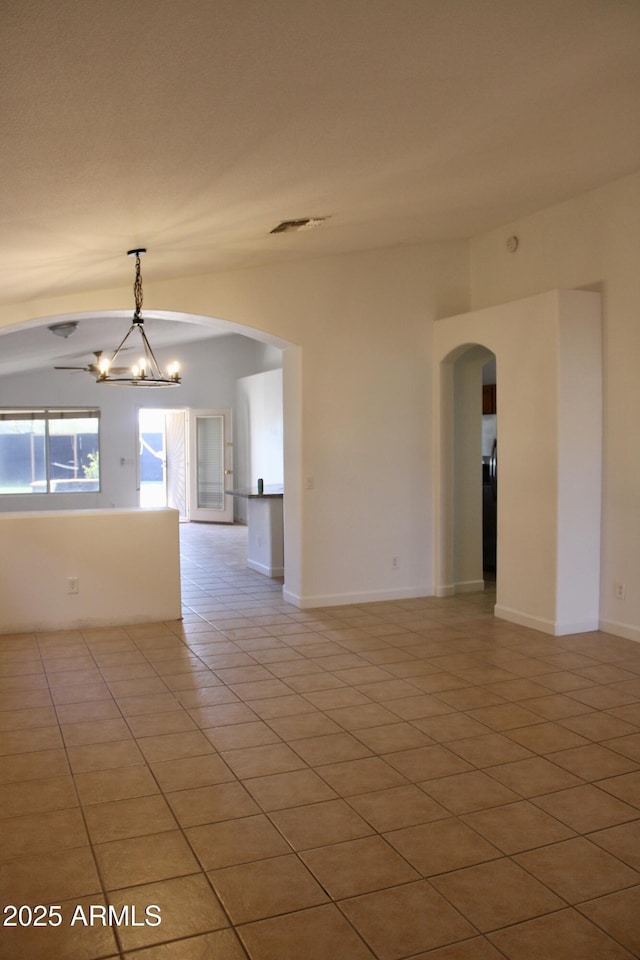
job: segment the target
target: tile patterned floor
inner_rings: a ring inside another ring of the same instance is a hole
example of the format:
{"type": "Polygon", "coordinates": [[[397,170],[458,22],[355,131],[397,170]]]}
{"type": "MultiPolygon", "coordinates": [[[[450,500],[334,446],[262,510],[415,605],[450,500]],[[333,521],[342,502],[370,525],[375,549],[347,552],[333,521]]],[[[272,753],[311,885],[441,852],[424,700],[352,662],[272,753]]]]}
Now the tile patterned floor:
{"type": "Polygon", "coordinates": [[[491,595],[414,600],[301,611],[283,602],[280,585],[246,569],[246,530],[193,524],[181,527],[184,621],[0,638],[0,784],[2,905],[24,906],[14,925],[1,928],[0,957],[25,960],[248,960],[622,960],[640,956],[640,645],[600,633],[554,638],[493,619],[491,595]],[[123,925],[101,923],[109,908],[123,925]]]}

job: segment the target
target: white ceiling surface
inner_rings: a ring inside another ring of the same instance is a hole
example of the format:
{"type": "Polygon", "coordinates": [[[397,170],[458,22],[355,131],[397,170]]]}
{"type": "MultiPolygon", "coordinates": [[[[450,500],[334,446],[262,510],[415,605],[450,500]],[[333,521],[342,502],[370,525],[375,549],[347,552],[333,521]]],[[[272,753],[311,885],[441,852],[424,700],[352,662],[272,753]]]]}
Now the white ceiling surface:
{"type": "MultiPolygon", "coordinates": [[[[469,237],[632,172],[640,167],[640,2],[633,0],[134,0],[3,0],[0,10],[0,97],[3,138],[0,153],[0,304],[8,304],[133,282],[133,262],[124,256],[129,247],[146,246],[150,252],[142,262],[146,293],[157,279],[394,245],[469,237]],[[309,232],[269,235],[282,219],[326,216],[326,222],[309,232]]],[[[65,342],[38,328],[8,333],[0,340],[0,373],[12,369],[12,353],[23,354],[33,366],[70,353],[101,348],[99,318],[65,342]]],[[[186,337],[190,324],[168,324],[167,339],[186,337]]],[[[201,338],[207,329],[199,326],[191,338],[201,338]]]]}

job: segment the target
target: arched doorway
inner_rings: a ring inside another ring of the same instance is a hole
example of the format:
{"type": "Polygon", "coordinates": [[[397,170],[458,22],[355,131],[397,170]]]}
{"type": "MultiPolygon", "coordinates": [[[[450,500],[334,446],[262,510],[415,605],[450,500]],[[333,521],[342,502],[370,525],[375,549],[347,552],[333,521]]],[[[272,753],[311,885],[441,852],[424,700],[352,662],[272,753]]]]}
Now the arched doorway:
{"type": "MultiPolygon", "coordinates": [[[[497,515],[493,499],[497,487],[490,482],[490,464],[495,428],[484,437],[483,400],[483,383],[485,367],[496,358],[488,349],[480,345],[469,345],[452,360],[452,414],[451,418],[453,467],[452,472],[452,550],[451,593],[469,592],[483,589],[486,551],[485,536],[488,532],[489,518],[493,521],[492,579],[496,578],[496,548],[495,531],[497,515]]],[[[497,418],[492,414],[494,425],[497,418]]]]}
{"type": "MultiPolygon", "coordinates": [[[[467,343],[457,348],[443,361],[441,375],[441,435],[439,499],[446,516],[446,526],[440,530],[444,537],[440,545],[440,574],[443,578],[436,591],[442,596],[484,589],[485,522],[484,497],[485,456],[488,476],[488,463],[491,453],[491,438],[485,455],[486,440],[483,434],[483,372],[488,363],[493,362],[495,369],[495,354],[480,344],[467,343]]],[[[492,571],[495,575],[495,558],[492,571]]]]}

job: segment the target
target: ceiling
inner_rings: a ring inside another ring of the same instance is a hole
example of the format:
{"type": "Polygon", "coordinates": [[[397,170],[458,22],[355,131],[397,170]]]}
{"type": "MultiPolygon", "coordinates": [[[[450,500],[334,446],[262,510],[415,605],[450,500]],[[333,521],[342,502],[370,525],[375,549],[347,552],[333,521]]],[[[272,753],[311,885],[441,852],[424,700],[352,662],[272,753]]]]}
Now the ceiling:
{"type": "MultiPolygon", "coordinates": [[[[133,276],[126,250],[142,245],[150,251],[143,263],[144,281],[395,245],[470,237],[637,170],[640,166],[640,2],[630,0],[179,0],[3,0],[0,10],[0,94],[3,141],[0,164],[0,306],[129,282],[133,276]],[[313,231],[270,234],[279,221],[306,217],[327,218],[313,231]]],[[[10,371],[14,352],[41,364],[43,349],[58,357],[67,347],[47,332],[45,348],[35,347],[36,327],[2,336],[0,373],[10,371]]],[[[84,338],[82,350],[105,346],[84,338]]]]}

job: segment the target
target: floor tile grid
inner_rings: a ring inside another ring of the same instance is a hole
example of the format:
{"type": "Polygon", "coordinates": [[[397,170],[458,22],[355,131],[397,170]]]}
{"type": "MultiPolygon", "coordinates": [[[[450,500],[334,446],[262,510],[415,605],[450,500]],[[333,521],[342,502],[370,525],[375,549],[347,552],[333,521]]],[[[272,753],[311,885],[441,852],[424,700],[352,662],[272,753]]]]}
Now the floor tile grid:
{"type": "MultiPolygon", "coordinates": [[[[72,773],[73,767],[70,761],[70,752],[75,748],[68,743],[64,734],[65,725],[59,711],[82,708],[87,714],[117,717],[117,720],[105,721],[119,723],[119,737],[132,736],[126,727],[126,723],[114,700],[110,698],[109,692],[88,644],[79,631],[58,632],[49,634],[45,634],[35,637],[4,638],[4,647],[14,648],[15,644],[23,644],[31,639],[40,655],[40,662],[30,661],[28,670],[21,671],[23,681],[29,680],[31,676],[44,679],[47,684],[47,695],[51,705],[49,709],[52,714],[59,713],[49,722],[57,722],[60,732],[57,753],[62,761],[52,773],[58,774],[57,779],[62,779],[62,775],[72,773]],[[80,663],[84,669],[74,671],[70,668],[80,663]],[[57,681],[62,677],[66,682],[65,686],[58,686],[57,681]],[[74,672],[76,681],[76,685],[71,685],[74,672]],[[93,683],[88,682],[88,673],[93,683]],[[101,687],[100,692],[95,688],[101,687]]],[[[71,795],[67,794],[65,801],[68,808],[78,811],[83,818],[84,824],[84,833],[82,839],[76,838],[77,847],[84,841],[84,846],[93,853],[92,864],[94,876],[89,882],[95,884],[89,888],[95,893],[97,890],[104,891],[105,885],[99,877],[100,872],[82,802],[75,786],[75,776],[69,778],[74,787],[71,795]]],[[[114,648],[130,645],[123,630],[103,631],[103,636],[113,635],[119,637],[114,648]]],[[[19,779],[4,769],[3,785],[10,788],[23,786],[19,779]]],[[[35,772],[27,774],[36,780],[26,780],[25,786],[35,782],[36,787],[47,786],[53,781],[40,779],[42,773],[35,772]]],[[[22,824],[22,818],[18,815],[15,820],[5,820],[3,826],[11,828],[22,824]]],[[[63,897],[35,897],[40,902],[59,902],[63,897]]],[[[40,864],[34,862],[34,851],[30,849],[33,873],[39,872],[40,864]]],[[[45,822],[50,814],[44,805],[42,810],[38,809],[38,813],[45,822]]],[[[10,885],[4,887],[4,902],[8,902],[11,889],[10,885]]],[[[117,950],[104,948],[110,955],[117,950]]],[[[9,653],[13,660],[17,661],[17,655],[9,653]]],[[[1,705],[6,706],[6,694],[1,705]]],[[[111,948],[116,948],[116,943],[110,943],[111,948]]],[[[21,832],[14,830],[13,836],[21,832]]],[[[87,746],[92,747],[90,739],[87,746]]],[[[63,850],[66,844],[60,844],[63,850]]],[[[7,816],[5,809],[2,815],[7,816]]],[[[4,956],[4,941],[2,953],[4,956]]],[[[24,681],[21,686],[27,685],[24,681]]],[[[6,688],[6,677],[4,683],[6,688]]]]}
{"type": "MultiPolygon", "coordinates": [[[[345,616],[348,612],[341,608],[335,611],[323,611],[321,615],[328,616],[332,614],[336,614],[343,619],[347,623],[356,621],[360,616],[356,611],[354,616],[345,616]]],[[[525,642],[520,635],[516,639],[520,642],[515,646],[523,646],[525,642]]],[[[620,652],[623,657],[627,657],[627,649],[625,644],[625,648],[620,652]]],[[[400,618],[403,622],[407,623],[408,617],[405,615],[400,618]]],[[[556,648],[552,646],[548,651],[539,651],[542,652],[548,652],[552,653],[556,648]]],[[[398,611],[397,610],[391,615],[398,619],[397,615],[398,611]]],[[[598,655],[598,651],[593,651],[597,653],[598,655]]],[[[537,635],[533,635],[537,638],[537,635]]]]}
{"type": "MultiPolygon", "coordinates": [[[[412,635],[415,627],[428,635],[447,628],[447,620],[448,624],[447,642],[444,649],[449,652],[442,653],[442,657],[448,658],[449,662],[446,664],[453,679],[457,676],[459,680],[463,680],[475,690],[474,681],[477,677],[477,671],[481,669],[487,669],[486,664],[490,662],[490,657],[483,658],[478,656],[478,648],[476,642],[476,652],[471,660],[466,662],[462,661],[452,662],[451,648],[453,639],[457,635],[464,645],[465,637],[471,633],[476,640],[480,632],[478,609],[469,603],[457,605],[458,612],[455,616],[445,617],[438,608],[438,618],[433,624],[429,622],[426,626],[424,616],[416,619],[416,610],[420,607],[424,608],[427,604],[413,603],[403,605],[384,605],[384,609],[375,610],[383,605],[370,605],[366,607],[349,609],[339,608],[334,610],[314,611],[309,614],[301,614],[297,611],[291,613],[291,616],[282,622],[286,624],[292,623],[300,624],[306,628],[303,634],[316,633],[325,641],[329,641],[332,645],[331,649],[311,645],[311,654],[319,654],[315,659],[324,660],[336,668],[333,672],[334,678],[340,680],[340,684],[336,689],[341,692],[347,690],[357,694],[356,701],[363,697],[365,702],[376,704],[376,702],[362,692],[362,686],[357,683],[353,686],[347,684],[348,679],[362,679],[362,673],[358,674],[358,670],[363,671],[372,668],[366,657],[367,651],[383,650],[389,648],[389,643],[380,643],[379,638],[375,643],[375,629],[369,636],[366,631],[366,627],[372,628],[374,616],[378,626],[391,623],[394,631],[398,629],[400,633],[393,632],[389,635],[386,630],[382,634],[392,638],[390,645],[392,649],[406,652],[407,659],[394,660],[390,662],[414,664],[422,658],[416,656],[417,646],[424,647],[424,643],[419,637],[416,645],[416,637],[412,635]],[[352,660],[345,660],[344,657],[355,656],[352,652],[354,645],[366,656],[360,657],[357,664],[352,660]],[[474,616],[474,621],[472,630],[469,626],[469,620],[464,615],[470,609],[474,616]],[[396,646],[395,642],[399,637],[405,646],[396,646]],[[471,671],[466,680],[464,676],[465,667],[471,671]],[[356,671],[355,675],[347,676],[348,671],[356,671]],[[456,627],[451,627],[451,621],[455,621],[456,627]],[[342,676],[336,677],[335,675],[342,671],[342,676]],[[335,648],[342,651],[342,653],[335,652],[335,648]],[[327,658],[334,658],[329,662],[327,658]]],[[[191,631],[192,626],[199,627],[205,624],[215,628],[220,632],[215,634],[216,639],[212,644],[213,648],[223,644],[231,643],[237,652],[231,655],[242,657],[244,663],[246,658],[261,670],[266,670],[267,674],[271,673],[274,678],[280,682],[277,668],[274,669],[274,665],[255,659],[254,654],[259,650],[269,649],[274,639],[282,643],[287,657],[286,648],[291,647],[290,642],[292,637],[296,639],[292,648],[298,656],[305,646],[309,649],[309,644],[303,644],[296,647],[295,643],[300,643],[298,633],[291,634],[277,630],[280,625],[274,622],[268,624],[266,628],[272,632],[265,633],[265,626],[258,627],[258,633],[252,632],[262,617],[263,625],[266,618],[276,618],[280,620],[283,615],[282,610],[287,615],[292,610],[281,603],[278,597],[277,588],[265,589],[261,582],[252,577],[247,577],[244,572],[238,577],[232,572],[228,578],[230,582],[223,585],[226,592],[235,579],[240,580],[246,593],[236,593],[231,597],[225,592],[225,598],[228,597],[233,606],[226,603],[218,612],[223,615],[219,619],[212,617],[208,620],[203,620],[201,615],[194,616],[193,621],[189,614],[181,626],[171,625],[180,632],[184,631],[188,637],[188,642],[200,651],[209,644],[198,644],[198,637],[202,637],[202,631],[198,629],[191,631]],[[255,616],[256,620],[253,626],[239,625],[237,620],[251,621],[251,612],[255,616]],[[264,596],[266,592],[276,599],[265,608],[264,603],[264,596]],[[259,583],[259,591],[260,597],[256,598],[252,592],[255,582],[259,583]],[[230,617],[226,615],[231,612],[242,614],[238,617],[230,617]],[[233,626],[228,626],[229,622],[233,622],[233,626]]],[[[379,728],[372,729],[377,730],[387,727],[405,726],[417,732],[421,732],[420,727],[435,722],[429,719],[434,716],[432,703],[439,704],[442,709],[436,708],[435,717],[449,716],[457,711],[451,704],[439,700],[437,692],[432,700],[414,706],[418,711],[418,716],[403,717],[402,712],[398,715],[392,713],[394,703],[398,706],[400,701],[407,702],[410,698],[405,689],[396,689],[395,693],[403,693],[405,696],[398,696],[395,700],[383,701],[384,709],[391,707],[390,719],[379,728]],[[425,708],[429,707],[426,718],[419,715],[425,708]]],[[[162,682],[163,672],[157,672],[157,666],[166,663],[175,663],[166,653],[175,649],[172,643],[172,639],[165,633],[160,637],[153,635],[159,631],[157,627],[132,628],[127,632],[141,650],[147,663],[151,666],[162,682]]],[[[398,784],[402,783],[408,786],[415,784],[415,775],[406,778],[403,773],[388,763],[389,756],[397,763],[400,759],[403,763],[415,760],[428,760],[429,756],[423,757],[411,756],[407,750],[380,754],[384,765],[375,771],[375,775],[371,786],[375,787],[379,786],[378,774],[384,769],[392,771],[396,778],[396,786],[388,789],[396,789],[398,784]]],[[[301,698],[301,702],[307,703],[311,712],[332,721],[335,725],[336,721],[331,715],[331,711],[335,712],[341,710],[349,710],[349,706],[341,705],[334,709],[331,705],[336,700],[326,699],[320,699],[321,706],[313,702],[313,697],[307,690],[306,694],[299,694],[293,687],[293,695],[301,698]]],[[[270,696],[262,698],[258,696],[255,700],[250,697],[242,697],[243,687],[253,695],[268,692],[266,688],[246,687],[245,683],[231,683],[232,692],[248,705],[249,709],[253,707],[262,708],[266,705],[275,703],[279,698],[270,696]]],[[[345,772],[344,764],[352,761],[338,761],[334,764],[318,763],[310,765],[332,790],[331,784],[336,785],[335,776],[345,772]]],[[[498,647],[498,653],[521,647],[521,643],[509,641],[518,641],[522,638],[510,627],[504,631],[494,630],[492,622],[490,622],[490,632],[502,633],[502,639],[498,647]]],[[[112,640],[103,638],[89,638],[87,642],[94,652],[105,654],[106,646],[119,645],[117,639],[112,640]]],[[[366,733],[373,728],[369,727],[362,728],[357,726],[350,734],[353,740],[361,742],[367,750],[367,741],[371,744],[371,737],[366,733]]],[[[273,730],[280,743],[286,742],[286,738],[280,737],[277,733],[278,726],[282,731],[282,718],[277,716],[268,716],[263,720],[259,720],[273,730]]],[[[506,678],[501,674],[492,673],[489,677],[483,675],[483,679],[488,680],[497,684],[502,683],[516,682],[518,676],[507,672],[506,678]]],[[[372,681],[367,688],[367,693],[376,693],[370,688],[375,687],[376,682],[385,683],[393,683],[396,679],[395,674],[383,672],[389,679],[380,679],[380,673],[373,680],[370,674],[366,676],[366,680],[372,681]]],[[[303,762],[306,750],[299,745],[305,740],[310,741],[314,739],[309,736],[301,738],[295,735],[288,738],[295,748],[296,742],[298,746],[298,752],[303,762]]],[[[453,748],[445,754],[441,754],[438,759],[450,761],[450,755],[459,757],[465,764],[463,747],[458,747],[459,751],[456,755],[456,741],[454,741],[453,748]]],[[[547,644],[543,651],[553,656],[552,650],[565,649],[560,645],[553,643],[550,647],[547,640],[541,640],[539,634],[533,634],[534,641],[540,644],[547,644]]],[[[634,661],[633,652],[626,648],[620,650],[618,659],[625,661],[628,667],[634,661]]],[[[473,826],[469,827],[462,818],[450,817],[451,811],[444,807],[445,817],[468,830],[473,830],[473,826]]],[[[357,802],[350,799],[351,795],[349,792],[352,788],[348,786],[341,791],[346,793],[344,800],[346,805],[357,811],[357,802]]],[[[46,638],[46,645],[51,653],[51,644],[58,642],[64,644],[69,643],[71,638],[57,638],[50,636],[46,638]]],[[[491,705],[515,703],[491,691],[493,693],[491,705]]],[[[424,694],[420,686],[414,688],[409,679],[408,688],[419,697],[424,694]]],[[[266,809],[266,815],[271,818],[272,822],[278,820],[277,811],[266,809]]],[[[426,676],[437,675],[443,672],[441,668],[446,665],[441,662],[435,672],[426,672],[426,676]]],[[[485,735],[489,737],[494,736],[492,727],[482,724],[482,729],[491,731],[485,735]]],[[[438,741],[426,736],[426,743],[431,746],[436,745],[438,741]]],[[[433,645],[428,652],[433,656],[425,658],[427,663],[434,658],[434,649],[433,645]]],[[[583,713],[592,712],[591,708],[581,704],[580,709],[583,713]]],[[[531,721],[531,725],[542,722],[545,717],[536,717],[531,721]]],[[[378,838],[385,839],[385,830],[375,832],[378,838]]],[[[463,713],[463,719],[472,719],[476,723],[482,723],[475,718],[463,713]]],[[[243,754],[242,750],[235,753],[233,758],[236,762],[243,754]]],[[[469,738],[466,742],[463,738],[459,743],[464,744],[473,743],[474,738],[469,738]]],[[[189,585],[185,590],[185,601],[188,605],[189,585]]],[[[161,703],[150,704],[151,709],[161,708],[161,703]]],[[[295,663],[295,661],[279,660],[275,664],[290,663],[295,663]]],[[[180,674],[165,673],[164,677],[171,677],[180,676],[180,674]]],[[[545,669],[553,669],[557,664],[545,665],[545,669]]],[[[297,715],[292,715],[298,718],[298,723],[305,714],[297,715]]],[[[493,652],[492,656],[495,660],[495,644],[492,643],[493,652]]],[[[323,663],[322,668],[327,675],[332,672],[325,669],[323,663]]],[[[411,880],[406,876],[404,882],[410,884],[411,880]]],[[[378,853],[383,849],[378,843],[377,851],[378,853]]],[[[363,702],[352,705],[357,709],[363,702]]],[[[442,782],[448,778],[443,776],[439,778],[442,782]]],[[[287,679],[285,675],[283,683],[287,686],[287,679]]],[[[208,672],[203,668],[200,672],[204,674],[208,672]]],[[[569,663],[565,662],[561,665],[568,667],[569,663]]],[[[476,769],[476,764],[472,763],[471,768],[476,769]]],[[[322,864],[320,869],[316,863],[316,871],[321,870],[322,864]]],[[[349,723],[345,728],[345,732],[349,730],[349,723]]],[[[473,831],[475,836],[480,837],[481,835],[473,831]]],[[[508,692],[506,688],[502,688],[503,693],[508,692]]],[[[362,850],[367,846],[360,844],[362,850]]],[[[374,789],[373,794],[381,791],[374,789]]],[[[580,662],[579,666],[584,666],[584,662],[580,662]]],[[[465,686],[456,688],[465,690],[465,686]]],[[[291,763],[288,758],[285,765],[291,763]]],[[[314,656],[311,656],[310,661],[314,661],[314,656]]],[[[248,780],[257,779],[249,776],[248,780]]],[[[252,762],[258,758],[251,757],[252,762]]],[[[206,656],[202,661],[206,664],[206,656]]],[[[339,717],[337,723],[340,730],[339,717]]],[[[281,763],[281,757],[276,762],[281,763]]],[[[304,761],[303,767],[308,766],[304,761]]],[[[437,751],[444,748],[437,747],[437,751]]],[[[427,779],[427,783],[434,782],[427,779]]],[[[451,682],[457,684],[455,679],[451,682]]],[[[170,691],[170,686],[165,688],[170,691]]],[[[582,779],[578,782],[585,783],[582,779]]],[[[151,715],[157,717],[157,713],[151,715]]],[[[504,719],[498,722],[504,723],[504,719]]],[[[512,741],[515,745],[518,741],[512,741]]],[[[491,769],[490,763],[487,769],[491,769]]],[[[416,789],[422,789],[419,785],[416,789]]],[[[371,850],[372,854],[377,850],[371,850]]],[[[524,702],[526,710],[526,699],[524,702]]],[[[296,762],[294,768],[298,767],[296,762]]],[[[138,707],[143,705],[138,703],[138,707]]],[[[630,725],[632,730],[634,725],[630,725]]],[[[122,654],[122,650],[118,651],[122,654]]]]}
{"type": "MultiPolygon", "coordinates": [[[[108,679],[101,676],[97,651],[112,650],[118,652],[119,659],[126,660],[128,654],[122,654],[123,649],[135,649],[135,635],[140,632],[145,633],[144,628],[135,628],[133,646],[126,630],[90,631],[95,640],[84,642],[82,634],[78,632],[69,632],[32,637],[3,638],[1,660],[5,669],[0,669],[3,675],[8,673],[9,681],[5,676],[3,689],[15,687],[19,689],[28,685],[25,681],[32,675],[38,678],[36,684],[40,692],[43,685],[39,682],[42,677],[46,684],[48,666],[53,667],[49,679],[54,681],[53,687],[46,686],[43,692],[56,710],[77,706],[89,706],[113,704],[114,708],[110,715],[116,715],[121,719],[111,722],[126,724],[127,718],[119,708],[117,701],[103,699],[108,693],[108,686],[101,690],[88,690],[86,685],[66,688],[69,694],[56,698],[56,690],[62,689],[55,685],[55,680],[63,674],[57,670],[64,665],[75,666],[81,664],[84,671],[92,674],[90,678],[83,674],[83,670],[64,671],[65,680],[69,681],[75,671],[79,684],[86,679],[100,683],[108,679]],[[24,656],[25,644],[30,649],[26,664],[20,669],[20,661],[24,656]],[[53,701],[49,696],[49,689],[53,695],[53,701]],[[15,677],[23,681],[18,683],[15,677]]],[[[95,846],[91,839],[91,832],[85,817],[85,826],[87,830],[88,846],[92,849],[97,873],[101,873],[99,860],[95,855],[95,846]]],[[[77,792],[73,797],[66,796],[65,802],[84,812],[84,806],[77,792]]],[[[67,769],[73,769],[73,762],[69,763],[69,746],[64,735],[60,739],[60,747],[67,752],[67,769]]],[[[170,688],[166,686],[148,658],[144,659],[163,685],[167,695],[171,695],[170,688]]],[[[167,632],[163,639],[170,638],[172,643],[182,646],[173,634],[167,632]]],[[[163,630],[162,626],[152,625],[150,629],[151,635],[163,630]]],[[[108,891],[109,886],[101,876],[102,892],[108,891]]],[[[99,949],[99,955],[111,954],[111,950],[99,949]]],[[[57,720],[64,732],[63,718],[58,716],[57,720]]],[[[2,708],[7,706],[6,699],[10,692],[3,697],[2,708]]],[[[16,725],[20,733],[21,719],[16,718],[16,725]]],[[[133,731],[127,731],[126,735],[133,738],[133,731]]],[[[174,826],[180,831],[180,825],[174,821],[174,826]]],[[[27,719],[26,715],[21,721],[26,725],[27,719]]],[[[118,729],[118,735],[123,737],[123,733],[118,729]]],[[[200,866],[194,861],[197,870],[200,866]]],[[[136,676],[135,669],[130,672],[136,676]]],[[[25,694],[21,692],[20,696],[24,698],[25,694]]],[[[115,737],[106,737],[107,741],[115,737]]],[[[92,744],[89,738],[87,745],[92,744]]]]}
{"type": "MultiPolygon", "coordinates": [[[[620,656],[622,656],[625,660],[628,656],[628,649],[625,644],[620,656]]],[[[552,653],[557,647],[551,646],[547,650],[542,652],[548,652],[552,653]]],[[[592,651],[597,654],[595,655],[600,659],[599,655],[602,651],[596,650],[592,651]]],[[[580,688],[583,684],[580,680],[576,686],[580,688]]],[[[608,656],[604,659],[610,660],[611,659],[615,659],[615,657],[608,656]]],[[[545,668],[548,672],[550,670],[551,664],[545,668]]],[[[570,665],[566,661],[561,665],[566,666],[570,665]]],[[[344,611],[339,611],[340,615],[344,615],[344,611]]],[[[637,660],[634,665],[637,672],[637,660]]],[[[584,686],[588,686],[588,683],[584,681],[584,686]]],[[[327,615],[328,611],[324,611],[324,615],[327,615]]],[[[578,665],[584,666],[584,662],[578,665]]],[[[528,674],[532,671],[527,671],[528,674]]],[[[629,882],[628,878],[626,882],[629,882]]],[[[633,676],[633,674],[630,675],[633,676]]],[[[553,690],[553,684],[552,687],[553,690]]]]}
{"type": "MultiPolygon", "coordinates": [[[[73,644],[76,650],[76,655],[82,657],[86,660],[90,646],[93,646],[94,657],[96,654],[96,649],[109,649],[116,648],[122,650],[123,645],[127,645],[131,642],[126,639],[127,635],[127,631],[97,631],[96,634],[108,639],[96,640],[92,643],[82,645],[81,634],[68,634],[64,638],[60,638],[60,643],[66,645],[73,644]]],[[[70,699],[73,702],[70,704],[66,703],[58,705],[58,709],[76,705],[74,701],[78,700],[78,705],[101,705],[113,703],[118,711],[117,700],[108,700],[102,699],[95,701],[92,696],[105,697],[105,691],[95,692],[87,698],[84,695],[84,689],[80,687],[76,687],[78,693],[71,696],[62,698],[66,701],[70,699]]],[[[60,652],[51,646],[57,641],[55,637],[51,634],[46,640],[48,652],[60,652]]],[[[93,851],[98,874],[101,874],[99,859],[95,855],[96,851],[96,847],[91,839],[89,840],[89,845],[93,851]]],[[[183,646],[181,642],[177,640],[174,634],[167,633],[163,635],[163,642],[170,638],[171,643],[183,646]]],[[[159,682],[164,683],[163,677],[154,670],[152,661],[145,658],[145,662],[149,664],[159,682]]],[[[81,798],[76,794],[71,802],[79,803],[81,810],[85,811],[81,798]]],[[[149,629],[152,635],[163,630],[162,626],[154,625],[149,629]]],[[[103,891],[110,890],[110,886],[101,875],[101,884],[103,891]]],[[[118,715],[123,718],[117,722],[124,723],[131,722],[132,718],[128,718],[119,711],[118,715]]],[[[149,716],[156,724],[163,715],[158,713],[154,713],[149,716]]],[[[61,741],[68,753],[75,748],[61,741]]],[[[144,634],[144,628],[137,628],[129,632],[136,634],[140,629],[144,634]]],[[[173,825],[179,832],[181,829],[179,823],[174,821],[173,825]]],[[[134,731],[132,730],[127,734],[132,738],[130,742],[133,743],[134,731]]],[[[114,895],[113,890],[110,894],[106,894],[107,898],[113,900],[114,895]]],[[[165,686],[166,694],[171,696],[171,691],[169,687],[165,686]]],[[[91,837],[91,832],[88,824],[85,818],[85,825],[89,830],[89,838],[91,837]]],[[[70,756],[70,768],[74,767],[73,759],[70,756]]],[[[145,645],[141,640],[137,640],[138,644],[144,647],[145,645]]],[[[161,791],[160,786],[156,784],[156,788],[159,794],[161,791]]],[[[62,650],[66,654],[70,653],[69,648],[62,650]]],[[[64,725],[59,717],[62,729],[64,729],[64,725]]],[[[140,761],[144,764],[144,758],[140,756],[140,761]]],[[[8,639],[7,645],[11,645],[11,639],[8,639]]],[[[199,869],[199,865],[194,862],[196,869],[199,869]]],[[[203,664],[203,669],[208,671],[207,667],[203,664]]],[[[97,662],[95,667],[99,670],[97,662]]],[[[208,747],[213,753],[213,748],[208,747]]],[[[89,807],[88,810],[94,809],[93,807],[89,807]]],[[[69,660],[74,659],[69,656],[69,660]]],[[[20,638],[21,641],[26,638],[20,638]]]]}

